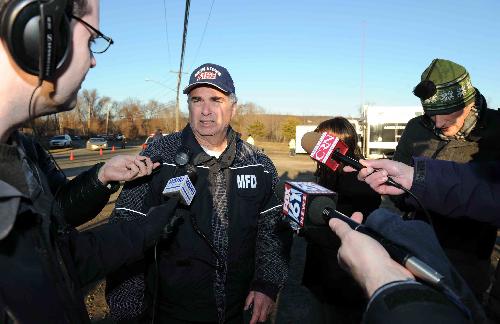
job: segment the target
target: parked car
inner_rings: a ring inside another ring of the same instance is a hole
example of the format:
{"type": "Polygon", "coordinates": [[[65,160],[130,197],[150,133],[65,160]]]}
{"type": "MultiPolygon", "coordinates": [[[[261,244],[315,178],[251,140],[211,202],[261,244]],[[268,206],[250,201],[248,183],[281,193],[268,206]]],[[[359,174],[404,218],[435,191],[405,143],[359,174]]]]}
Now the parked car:
{"type": "Polygon", "coordinates": [[[90,150],[98,150],[102,148],[103,150],[107,149],[108,146],[107,141],[106,139],[98,137],[94,137],[96,138],[91,138],[87,141],[86,146],[87,149],[90,150]]]}
{"type": "Polygon", "coordinates": [[[70,136],[73,141],[76,140],[81,140],[81,137],[77,135],[70,135],[70,136]]]}
{"type": "Polygon", "coordinates": [[[72,140],[70,136],[66,134],[67,135],[58,135],[51,138],[49,142],[49,147],[52,148],[71,147],[72,145],[72,140]]]}

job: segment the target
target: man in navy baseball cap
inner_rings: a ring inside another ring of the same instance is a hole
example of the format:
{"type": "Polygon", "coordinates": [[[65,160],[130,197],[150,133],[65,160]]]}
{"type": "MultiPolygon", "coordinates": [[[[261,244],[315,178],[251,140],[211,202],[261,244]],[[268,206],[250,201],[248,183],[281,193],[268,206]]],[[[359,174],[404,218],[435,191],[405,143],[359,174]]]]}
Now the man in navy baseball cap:
{"type": "Polygon", "coordinates": [[[179,207],[176,213],[187,222],[178,226],[171,244],[162,245],[157,265],[153,262],[148,263],[145,280],[137,276],[123,280],[129,270],[123,269],[118,278],[110,278],[107,300],[111,316],[116,319],[125,319],[137,315],[137,309],[143,309],[142,296],[154,296],[157,290],[157,303],[155,319],[160,323],[214,323],[239,324],[251,316],[250,323],[265,322],[274,307],[276,297],[287,279],[288,253],[292,235],[281,223],[280,210],[281,204],[274,193],[274,186],[278,181],[276,169],[270,159],[255,147],[243,141],[230,124],[236,113],[237,103],[233,81],[228,71],[222,66],[206,63],[195,69],[184,92],[187,96],[189,116],[188,123],[180,133],[169,134],[151,142],[143,154],[149,156],[158,156],[165,162],[161,172],[151,176],[151,183],[143,182],[132,185],[122,191],[112,219],[133,219],[154,205],[149,197],[163,197],[161,190],[173,173],[184,172],[174,162],[174,158],[182,147],[190,152],[190,163],[197,170],[196,195],[191,205],[179,207]],[[149,273],[157,273],[156,277],[148,277],[149,273]],[[145,283],[158,282],[154,286],[145,283]],[[141,205],[138,215],[136,208],[141,205]],[[136,295],[135,291],[145,291],[136,295]]]}
{"type": "Polygon", "coordinates": [[[235,89],[234,85],[233,80],[227,69],[221,66],[214,64],[210,63],[206,63],[194,70],[190,77],[189,84],[182,93],[187,94],[193,89],[201,85],[210,85],[217,88],[223,92],[227,94],[235,94],[235,89]]]}

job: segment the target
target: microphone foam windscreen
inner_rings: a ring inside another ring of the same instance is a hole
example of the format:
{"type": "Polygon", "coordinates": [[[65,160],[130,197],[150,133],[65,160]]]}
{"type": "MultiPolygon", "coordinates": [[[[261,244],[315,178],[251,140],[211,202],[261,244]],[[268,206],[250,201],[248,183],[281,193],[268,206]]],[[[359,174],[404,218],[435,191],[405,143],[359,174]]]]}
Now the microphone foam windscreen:
{"type": "Polygon", "coordinates": [[[308,210],[309,219],[312,224],[317,225],[327,225],[324,220],[322,215],[324,208],[330,208],[334,210],[336,209],[336,204],[334,200],[328,197],[324,196],[318,196],[313,199],[310,203],[308,210]]]}
{"type": "Polygon", "coordinates": [[[313,132],[309,132],[304,134],[301,141],[302,148],[309,154],[311,154],[311,153],[318,142],[321,136],[321,133],[313,132]]]}

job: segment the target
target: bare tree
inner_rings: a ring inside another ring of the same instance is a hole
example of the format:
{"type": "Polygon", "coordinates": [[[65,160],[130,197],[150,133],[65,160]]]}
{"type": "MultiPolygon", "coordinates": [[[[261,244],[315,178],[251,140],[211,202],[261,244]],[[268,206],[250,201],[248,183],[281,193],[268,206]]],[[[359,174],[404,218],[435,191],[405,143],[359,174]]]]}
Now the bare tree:
{"type": "Polygon", "coordinates": [[[119,116],[122,122],[120,127],[127,138],[136,138],[141,134],[141,130],[144,126],[143,123],[144,117],[140,101],[133,99],[128,99],[122,103],[119,112],[119,116]]]}

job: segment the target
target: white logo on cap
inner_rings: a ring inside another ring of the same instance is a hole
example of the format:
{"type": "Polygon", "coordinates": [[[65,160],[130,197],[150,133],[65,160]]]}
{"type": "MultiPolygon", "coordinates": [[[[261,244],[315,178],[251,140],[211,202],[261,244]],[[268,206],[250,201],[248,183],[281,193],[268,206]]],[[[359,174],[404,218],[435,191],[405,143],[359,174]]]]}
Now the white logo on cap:
{"type": "Polygon", "coordinates": [[[213,67],[209,66],[205,66],[201,68],[195,73],[195,77],[197,81],[199,81],[203,79],[211,79],[211,80],[215,79],[219,76],[220,77],[221,76],[221,72],[220,72],[216,69],[213,67]]]}
{"type": "Polygon", "coordinates": [[[205,79],[215,79],[217,78],[217,74],[213,72],[203,72],[196,75],[196,80],[199,81],[205,79]]]}

